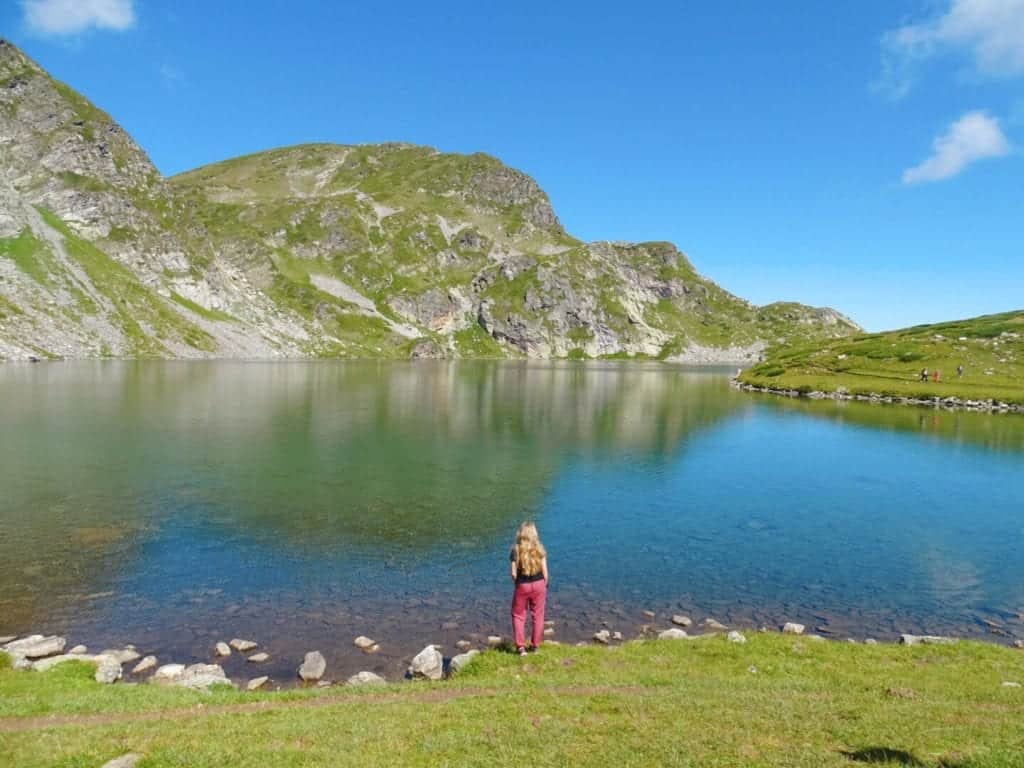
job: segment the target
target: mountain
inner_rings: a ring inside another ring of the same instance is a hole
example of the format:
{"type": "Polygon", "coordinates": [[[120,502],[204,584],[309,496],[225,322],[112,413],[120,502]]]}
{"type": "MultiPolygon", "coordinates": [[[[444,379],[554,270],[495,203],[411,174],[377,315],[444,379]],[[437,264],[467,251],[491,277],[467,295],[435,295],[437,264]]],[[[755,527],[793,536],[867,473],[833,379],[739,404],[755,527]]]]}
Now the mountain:
{"type": "Polygon", "coordinates": [[[296,146],[233,159],[165,180],[139,146],[105,113],[49,75],[8,42],[0,41],[0,357],[115,357],[646,357],[706,362],[755,360],[766,347],[846,336],[860,329],[837,312],[785,302],[755,307],[699,275],[684,255],[669,243],[582,242],[565,232],[546,195],[533,179],[484,154],[460,155],[408,144],[296,146]]]}
{"type": "Polygon", "coordinates": [[[965,401],[989,401],[1024,405],[1024,313],[1024,309],[1009,312],[821,342],[803,347],[771,350],[765,361],[745,371],[739,378],[742,384],[774,390],[890,396],[915,399],[956,398],[965,401]],[[928,381],[920,380],[923,369],[929,372],[928,381]]]}

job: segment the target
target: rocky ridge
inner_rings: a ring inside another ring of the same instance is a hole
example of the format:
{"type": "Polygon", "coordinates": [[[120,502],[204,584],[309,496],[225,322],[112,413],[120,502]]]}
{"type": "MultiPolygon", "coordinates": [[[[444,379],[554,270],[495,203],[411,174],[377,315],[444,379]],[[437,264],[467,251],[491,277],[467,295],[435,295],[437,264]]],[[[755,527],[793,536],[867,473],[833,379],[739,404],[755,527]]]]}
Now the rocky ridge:
{"type": "Polygon", "coordinates": [[[734,296],[697,273],[685,256],[669,243],[581,242],[565,232],[545,194],[533,179],[484,154],[456,155],[408,144],[295,146],[238,158],[165,179],[131,137],[107,114],[49,75],[11,44],[0,40],[0,359],[123,357],[645,357],[696,362],[755,361],[768,345],[843,337],[858,328],[836,311],[785,303],[757,307],[734,296]]]}

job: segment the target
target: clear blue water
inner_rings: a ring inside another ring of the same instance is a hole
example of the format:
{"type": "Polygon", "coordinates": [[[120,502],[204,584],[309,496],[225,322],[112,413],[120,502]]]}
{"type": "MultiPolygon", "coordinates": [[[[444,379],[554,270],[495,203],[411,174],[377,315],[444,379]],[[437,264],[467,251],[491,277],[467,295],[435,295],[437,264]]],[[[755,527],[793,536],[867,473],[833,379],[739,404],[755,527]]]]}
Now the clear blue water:
{"type": "MultiPolygon", "coordinates": [[[[206,660],[215,640],[251,635],[271,651],[270,674],[290,679],[305,650],[322,649],[336,677],[371,668],[394,676],[421,646],[507,633],[507,547],[520,520],[535,519],[551,555],[550,611],[560,641],[584,639],[604,625],[630,636],[679,612],[750,626],[795,620],[837,637],[893,637],[901,631],[951,633],[1007,641],[1024,633],[1024,418],[858,404],[792,401],[735,392],[725,374],[652,364],[138,362],[0,366],[0,634],[53,630],[95,647],[132,642],[168,661],[206,660]],[[381,653],[366,657],[350,643],[360,633],[381,641],[381,653]]],[[[254,674],[234,658],[229,673],[254,674]]]]}

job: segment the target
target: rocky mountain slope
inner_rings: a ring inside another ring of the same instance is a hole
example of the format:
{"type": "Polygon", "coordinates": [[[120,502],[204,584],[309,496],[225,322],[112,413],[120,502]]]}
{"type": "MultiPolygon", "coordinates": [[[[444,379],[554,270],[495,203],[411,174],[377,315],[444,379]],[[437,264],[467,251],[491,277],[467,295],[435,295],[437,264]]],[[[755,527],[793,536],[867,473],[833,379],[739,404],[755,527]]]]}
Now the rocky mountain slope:
{"type": "Polygon", "coordinates": [[[565,232],[544,193],[531,178],[483,154],[463,156],[410,145],[305,145],[240,157],[165,180],[140,148],[108,115],[47,74],[12,45],[0,40],[0,359],[39,357],[406,357],[411,356],[588,357],[642,356],[699,361],[754,360],[767,345],[844,337],[858,328],[835,311],[785,303],[757,307],[730,294],[699,274],[671,243],[583,243],[565,232]]]}

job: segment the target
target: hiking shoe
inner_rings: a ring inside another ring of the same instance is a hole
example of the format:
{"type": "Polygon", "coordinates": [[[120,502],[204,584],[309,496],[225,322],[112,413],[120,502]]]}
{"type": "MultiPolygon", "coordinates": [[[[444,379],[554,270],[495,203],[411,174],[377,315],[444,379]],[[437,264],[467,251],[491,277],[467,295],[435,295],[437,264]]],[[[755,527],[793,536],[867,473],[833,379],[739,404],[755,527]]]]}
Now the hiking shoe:
{"type": "Polygon", "coordinates": [[[537,653],[538,649],[539,651],[538,646],[534,645],[530,645],[526,650],[526,652],[532,654],[537,653]]]}
{"type": "Polygon", "coordinates": [[[524,657],[527,655],[527,651],[524,647],[520,646],[521,647],[518,647],[516,651],[519,656],[524,657]]]}

